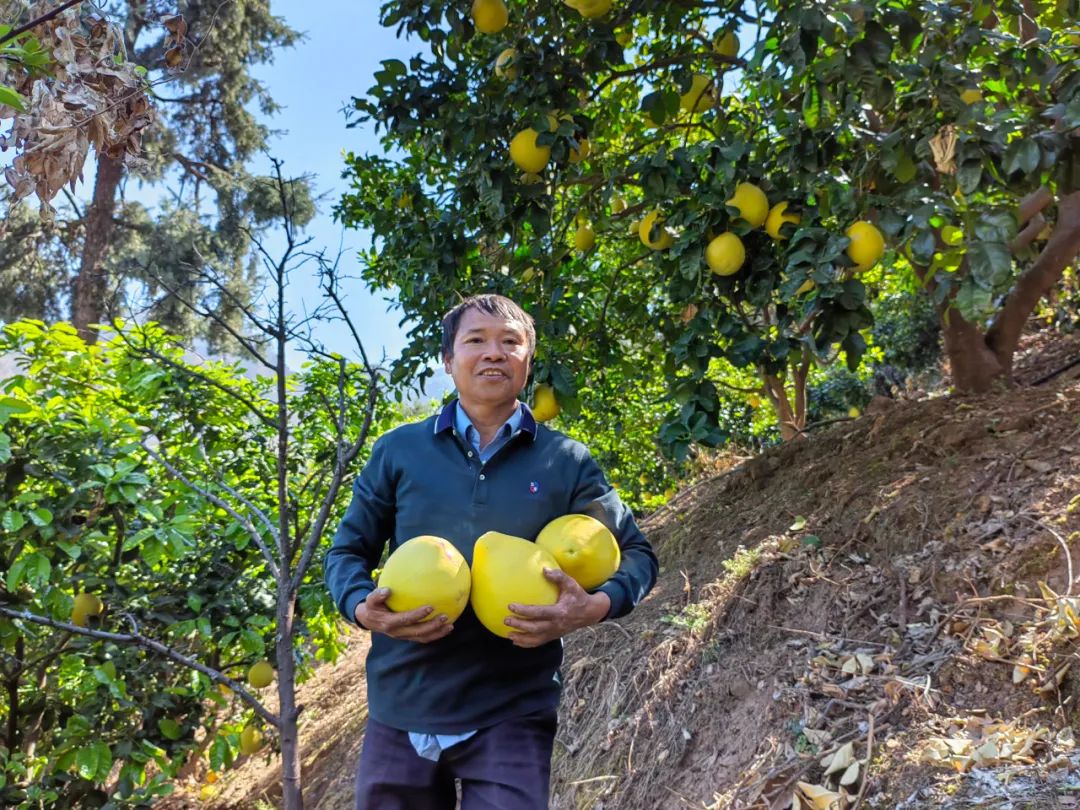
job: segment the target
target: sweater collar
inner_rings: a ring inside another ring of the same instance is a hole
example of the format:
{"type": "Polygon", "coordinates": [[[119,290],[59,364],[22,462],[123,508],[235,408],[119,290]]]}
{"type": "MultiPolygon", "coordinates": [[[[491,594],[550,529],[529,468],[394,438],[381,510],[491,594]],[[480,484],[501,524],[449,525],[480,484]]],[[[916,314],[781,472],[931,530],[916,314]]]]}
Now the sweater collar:
{"type": "MultiPolygon", "coordinates": [[[[444,406],[435,420],[434,433],[437,434],[454,429],[455,425],[458,400],[454,398],[444,406]]],[[[521,413],[520,431],[529,434],[531,438],[535,440],[537,429],[537,423],[527,404],[522,401],[519,406],[521,413]]]]}

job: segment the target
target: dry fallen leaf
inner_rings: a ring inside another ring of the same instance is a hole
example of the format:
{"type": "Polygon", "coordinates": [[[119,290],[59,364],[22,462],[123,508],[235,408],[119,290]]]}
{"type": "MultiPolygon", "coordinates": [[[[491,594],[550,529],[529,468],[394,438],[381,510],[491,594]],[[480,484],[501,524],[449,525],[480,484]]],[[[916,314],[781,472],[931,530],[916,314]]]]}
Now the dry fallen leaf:
{"type": "Polygon", "coordinates": [[[799,781],[797,785],[797,790],[793,797],[792,803],[800,801],[807,807],[816,810],[843,810],[843,797],[841,793],[835,792],[821,786],[799,781]]]}

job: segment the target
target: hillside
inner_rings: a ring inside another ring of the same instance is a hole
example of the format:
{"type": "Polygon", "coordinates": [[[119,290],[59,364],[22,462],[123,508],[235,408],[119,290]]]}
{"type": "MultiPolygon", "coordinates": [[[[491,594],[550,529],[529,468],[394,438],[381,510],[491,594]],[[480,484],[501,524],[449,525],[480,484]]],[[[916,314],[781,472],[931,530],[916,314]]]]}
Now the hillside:
{"type": "MultiPolygon", "coordinates": [[[[1071,597],[1070,579],[1080,572],[1080,543],[1080,386],[1074,370],[1040,386],[980,397],[877,402],[864,416],[814,431],[808,439],[776,448],[684,491],[643,524],[664,565],[656,589],[631,617],[580,632],[567,641],[567,682],[555,760],[554,808],[788,808],[797,784],[835,789],[846,772],[850,807],[1072,807],[1080,782],[1073,774],[1080,760],[1071,740],[1080,682],[1069,667],[1080,637],[1080,597],[1071,597]]],[[[362,659],[367,642],[357,633],[345,658],[301,689],[307,806],[348,809],[365,713],[362,659]]],[[[222,779],[213,807],[255,807],[261,798],[274,805],[276,771],[261,761],[248,761],[222,779]]],[[[1074,338],[1047,349],[1036,341],[1020,378],[1030,382],[1080,353],[1074,338]]],[[[166,802],[169,807],[197,806],[190,793],[166,802]]]]}

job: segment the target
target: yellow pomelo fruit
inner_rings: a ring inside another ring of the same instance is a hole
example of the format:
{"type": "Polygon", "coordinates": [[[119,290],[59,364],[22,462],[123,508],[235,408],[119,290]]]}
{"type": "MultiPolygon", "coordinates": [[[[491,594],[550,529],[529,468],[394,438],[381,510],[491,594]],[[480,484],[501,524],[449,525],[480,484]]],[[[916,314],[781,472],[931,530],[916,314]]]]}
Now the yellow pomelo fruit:
{"type": "Polygon", "coordinates": [[[74,599],[72,614],[72,623],[78,626],[83,627],[87,626],[90,617],[100,615],[104,609],[104,605],[101,599],[95,595],[87,593],[79,593],[74,599]]]}
{"type": "Polygon", "coordinates": [[[203,785],[199,792],[199,799],[205,802],[211,800],[217,792],[213,786],[209,785],[203,785]]]}
{"type": "Polygon", "coordinates": [[[507,81],[513,81],[519,76],[519,70],[515,63],[517,52],[515,48],[505,48],[498,56],[495,63],[495,72],[498,77],[507,81]]]}
{"type": "Polygon", "coordinates": [[[539,422],[546,422],[556,417],[560,410],[553,388],[546,384],[538,384],[535,389],[531,409],[534,418],[539,422]]]}
{"type": "Polygon", "coordinates": [[[556,559],[547,550],[528,540],[497,532],[487,532],[476,540],[473,552],[471,605],[481,623],[494,634],[508,639],[513,629],[503,623],[510,614],[509,604],[513,602],[524,605],[550,605],[558,601],[559,589],[543,575],[543,569],[558,569],[556,559]]]}
{"type": "Polygon", "coordinates": [[[737,36],[733,31],[729,31],[722,33],[719,30],[713,38],[713,48],[716,53],[727,58],[733,58],[737,57],[739,49],[739,42],[737,36]]]}
{"type": "Polygon", "coordinates": [[[801,295],[810,291],[815,287],[815,282],[811,279],[806,279],[795,292],[795,296],[801,295]]]}
{"type": "Polygon", "coordinates": [[[508,24],[508,10],[503,0],[474,0],[472,7],[472,14],[475,27],[480,32],[486,34],[494,34],[502,30],[508,24]]]}
{"type": "Polygon", "coordinates": [[[787,214],[786,210],[788,206],[788,202],[782,201],[773,206],[768,213],[765,223],[765,229],[769,236],[777,240],[782,240],[787,239],[781,233],[781,226],[785,223],[792,223],[798,225],[801,221],[801,217],[795,213],[787,214]]]}
{"type": "Polygon", "coordinates": [[[595,235],[594,230],[591,224],[587,223],[579,225],[575,233],[574,242],[576,250],[584,253],[589,251],[595,246],[595,235]]]}
{"type": "Polygon", "coordinates": [[[714,103],[715,95],[710,78],[702,74],[695,74],[692,79],[691,88],[685,93],[680,96],[680,107],[684,110],[691,112],[701,112],[714,103]]]}
{"type": "Polygon", "coordinates": [[[595,19],[604,16],[610,11],[612,3],[611,0],[564,0],[565,4],[576,10],[584,17],[588,19],[595,19]]]}
{"type": "Polygon", "coordinates": [[[639,237],[644,245],[654,250],[662,250],[671,247],[674,242],[671,232],[661,226],[659,235],[654,239],[649,238],[655,224],[663,226],[664,218],[660,210],[656,209],[645,216],[641,221],[638,229],[639,237]]]}
{"type": "Polygon", "coordinates": [[[581,514],[572,514],[557,518],[546,525],[537,537],[536,544],[550,552],[562,570],[587,590],[597,587],[607,581],[619,567],[621,552],[614,535],[603,523],[590,516],[581,514]]]}
{"type": "Polygon", "coordinates": [[[259,728],[253,725],[248,725],[241,731],[240,738],[240,749],[243,754],[248,755],[256,753],[263,748],[265,744],[265,740],[259,728]]]}
{"type": "Polygon", "coordinates": [[[274,671],[270,662],[264,660],[256,663],[249,668],[247,675],[248,682],[253,687],[259,689],[266,687],[274,681],[274,671]]]}
{"type": "Polygon", "coordinates": [[[737,208],[740,212],[740,216],[754,227],[760,227],[766,220],[769,210],[768,200],[764,192],[756,185],[744,182],[737,185],[733,197],[726,201],[727,205],[737,208]]]}
{"type": "Polygon", "coordinates": [[[708,245],[705,253],[706,261],[712,272],[722,276],[729,276],[737,273],[745,261],[746,255],[744,246],[740,238],[734,233],[726,232],[713,239],[708,245]]]}
{"type": "Polygon", "coordinates": [[[523,171],[530,174],[539,174],[545,167],[550,159],[551,146],[540,146],[536,143],[539,133],[531,127],[518,132],[511,141],[509,150],[512,161],[523,171]]]}
{"type": "Polygon", "coordinates": [[[752,409],[756,409],[761,406],[761,401],[759,396],[755,394],[751,394],[748,398],[748,403],[752,409]]]}
{"type": "Polygon", "coordinates": [[[961,100],[967,105],[971,105],[983,99],[981,90],[974,88],[967,88],[960,95],[961,100]]]}
{"type": "Polygon", "coordinates": [[[623,48],[627,47],[633,40],[633,33],[631,29],[627,28],[619,30],[615,34],[615,40],[623,48]]]}
{"type": "Polygon", "coordinates": [[[861,272],[870,268],[882,257],[885,251],[885,242],[882,234],[872,223],[864,221],[857,221],[847,228],[846,234],[851,241],[847,249],[847,254],[856,265],[856,271],[861,272]]]}
{"type": "Polygon", "coordinates": [[[611,214],[618,214],[622,212],[626,209],[626,202],[624,198],[618,195],[616,195],[611,198],[610,202],[611,214]]]}
{"type": "Polygon", "coordinates": [[[423,621],[432,619],[439,615],[446,615],[450,623],[458,619],[468,603],[471,580],[467,562],[455,546],[446,539],[435,536],[421,535],[410,539],[400,545],[388,558],[380,573],[377,584],[390,590],[386,607],[395,612],[405,612],[429,605],[434,608],[423,621]]]}
{"type": "Polygon", "coordinates": [[[591,144],[587,138],[582,137],[577,139],[579,144],[580,149],[571,148],[569,159],[570,164],[577,164],[589,157],[591,150],[591,144]]]}

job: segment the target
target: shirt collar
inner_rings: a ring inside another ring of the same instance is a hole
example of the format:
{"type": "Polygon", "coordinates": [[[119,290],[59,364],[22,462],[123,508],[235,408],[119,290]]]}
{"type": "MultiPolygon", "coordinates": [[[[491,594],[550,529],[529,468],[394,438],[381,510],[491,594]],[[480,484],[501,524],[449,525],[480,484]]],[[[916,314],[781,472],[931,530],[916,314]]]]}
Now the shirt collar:
{"type": "MultiPolygon", "coordinates": [[[[509,421],[512,432],[519,430],[528,434],[535,440],[537,429],[537,423],[527,404],[522,401],[515,413],[509,421]],[[518,425],[513,424],[515,419],[521,420],[518,425]]],[[[438,434],[456,428],[458,399],[453,399],[442,408],[435,422],[434,433],[438,434]]],[[[467,416],[462,408],[461,414],[467,421],[467,416]]]]}

